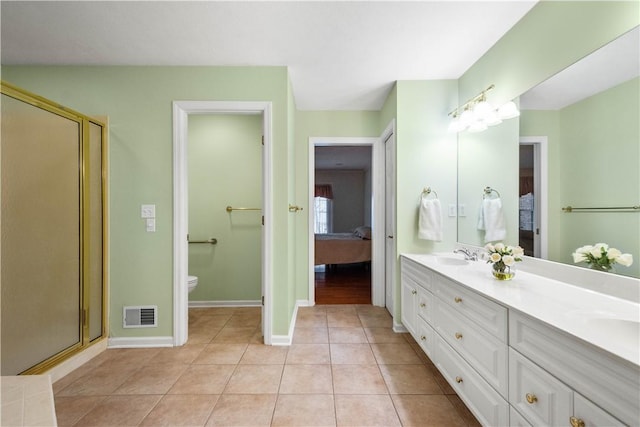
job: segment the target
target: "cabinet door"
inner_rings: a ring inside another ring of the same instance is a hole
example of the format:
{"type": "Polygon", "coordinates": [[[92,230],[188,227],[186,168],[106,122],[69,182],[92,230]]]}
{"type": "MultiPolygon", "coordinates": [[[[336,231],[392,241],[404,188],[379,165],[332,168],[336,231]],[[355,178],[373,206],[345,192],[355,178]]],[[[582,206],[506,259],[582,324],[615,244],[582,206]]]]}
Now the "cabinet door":
{"type": "Polygon", "coordinates": [[[534,426],[546,426],[567,425],[569,420],[573,413],[573,391],[554,377],[511,348],[509,354],[509,402],[534,426]]]}
{"type": "Polygon", "coordinates": [[[434,360],[435,334],[436,334],[433,328],[426,323],[421,317],[417,317],[416,330],[416,340],[422,349],[427,355],[431,360],[434,360]]]}
{"type": "Polygon", "coordinates": [[[583,425],[586,427],[604,427],[623,426],[624,424],[610,415],[602,409],[578,393],[574,393],[574,414],[572,418],[576,425],[583,425]],[[581,420],[584,424],[580,424],[581,420]]]}
{"type": "Polygon", "coordinates": [[[401,280],[402,284],[401,299],[401,316],[402,322],[407,329],[415,338],[416,336],[416,329],[415,325],[416,321],[416,310],[417,290],[415,285],[407,278],[403,275],[401,280]]]}

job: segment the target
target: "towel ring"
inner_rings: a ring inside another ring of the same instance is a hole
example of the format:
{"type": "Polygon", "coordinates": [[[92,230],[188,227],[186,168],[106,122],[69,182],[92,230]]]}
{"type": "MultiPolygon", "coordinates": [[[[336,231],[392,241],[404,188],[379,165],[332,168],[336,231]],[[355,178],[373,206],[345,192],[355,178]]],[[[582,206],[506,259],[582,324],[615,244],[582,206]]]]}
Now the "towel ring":
{"type": "Polygon", "coordinates": [[[436,191],[431,189],[431,187],[428,187],[424,188],[421,194],[421,197],[425,195],[426,194],[427,196],[432,193],[433,193],[436,199],[438,199],[439,198],[437,193],[436,191]]]}
{"type": "Polygon", "coordinates": [[[496,193],[498,198],[502,197],[501,196],[500,193],[496,190],[488,186],[484,188],[483,199],[485,199],[488,195],[489,197],[492,193],[496,193]]]}

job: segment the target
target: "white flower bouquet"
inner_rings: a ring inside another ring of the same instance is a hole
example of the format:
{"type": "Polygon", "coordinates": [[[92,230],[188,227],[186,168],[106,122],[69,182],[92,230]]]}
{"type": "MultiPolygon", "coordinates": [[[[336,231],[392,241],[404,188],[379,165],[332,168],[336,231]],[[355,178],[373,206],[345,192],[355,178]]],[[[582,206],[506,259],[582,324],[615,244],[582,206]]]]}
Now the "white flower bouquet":
{"type": "Polygon", "coordinates": [[[594,245],[588,245],[577,248],[572,255],[573,257],[574,263],[586,262],[590,268],[603,271],[612,271],[613,265],[617,263],[624,266],[630,266],[633,262],[633,258],[631,254],[623,253],[618,249],[609,247],[606,243],[598,243],[594,245]]]}
{"type": "Polygon", "coordinates": [[[519,246],[510,246],[500,243],[492,244],[490,243],[484,246],[488,256],[487,262],[492,264],[493,275],[500,280],[510,280],[515,274],[513,268],[516,262],[522,261],[524,254],[524,250],[519,246]]]}

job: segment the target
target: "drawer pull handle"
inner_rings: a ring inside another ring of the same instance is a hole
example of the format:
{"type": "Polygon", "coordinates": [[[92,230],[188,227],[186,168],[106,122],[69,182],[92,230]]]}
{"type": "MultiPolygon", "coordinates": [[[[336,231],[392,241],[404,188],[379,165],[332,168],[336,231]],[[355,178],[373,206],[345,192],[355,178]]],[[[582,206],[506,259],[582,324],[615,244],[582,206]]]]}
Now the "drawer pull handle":
{"type": "Polygon", "coordinates": [[[455,338],[459,340],[462,339],[463,335],[461,333],[457,332],[455,334],[455,338]]]}
{"type": "Polygon", "coordinates": [[[455,303],[460,303],[462,302],[462,298],[458,297],[455,297],[454,300],[455,303]]]}
{"type": "Polygon", "coordinates": [[[585,422],[581,419],[571,416],[570,418],[570,422],[572,427],[585,427],[585,422]]]}
{"type": "Polygon", "coordinates": [[[417,292],[416,290],[412,290],[412,292],[410,292],[414,295],[418,293],[417,292]]]}
{"type": "Polygon", "coordinates": [[[422,308],[426,307],[426,304],[425,303],[421,303],[420,306],[422,308]]]}
{"type": "Polygon", "coordinates": [[[421,338],[422,341],[426,341],[426,336],[422,335],[421,338]]]}
{"type": "Polygon", "coordinates": [[[463,379],[461,377],[457,376],[456,375],[455,381],[458,383],[462,383],[463,381],[463,379]]]}
{"type": "Polygon", "coordinates": [[[526,399],[529,404],[533,404],[537,402],[538,400],[537,396],[535,394],[527,393],[526,395],[526,399]]]}

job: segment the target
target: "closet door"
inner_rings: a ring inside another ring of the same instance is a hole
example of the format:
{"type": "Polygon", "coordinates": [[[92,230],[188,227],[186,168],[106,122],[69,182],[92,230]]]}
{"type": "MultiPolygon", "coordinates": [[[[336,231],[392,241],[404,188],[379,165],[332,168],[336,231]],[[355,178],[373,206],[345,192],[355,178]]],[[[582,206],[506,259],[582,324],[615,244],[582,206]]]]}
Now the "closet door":
{"type": "Polygon", "coordinates": [[[3,94],[2,99],[1,154],[1,283],[1,375],[15,375],[56,355],[80,346],[82,342],[81,319],[82,314],[81,273],[81,160],[82,122],[71,115],[53,113],[37,106],[3,94]]]}

